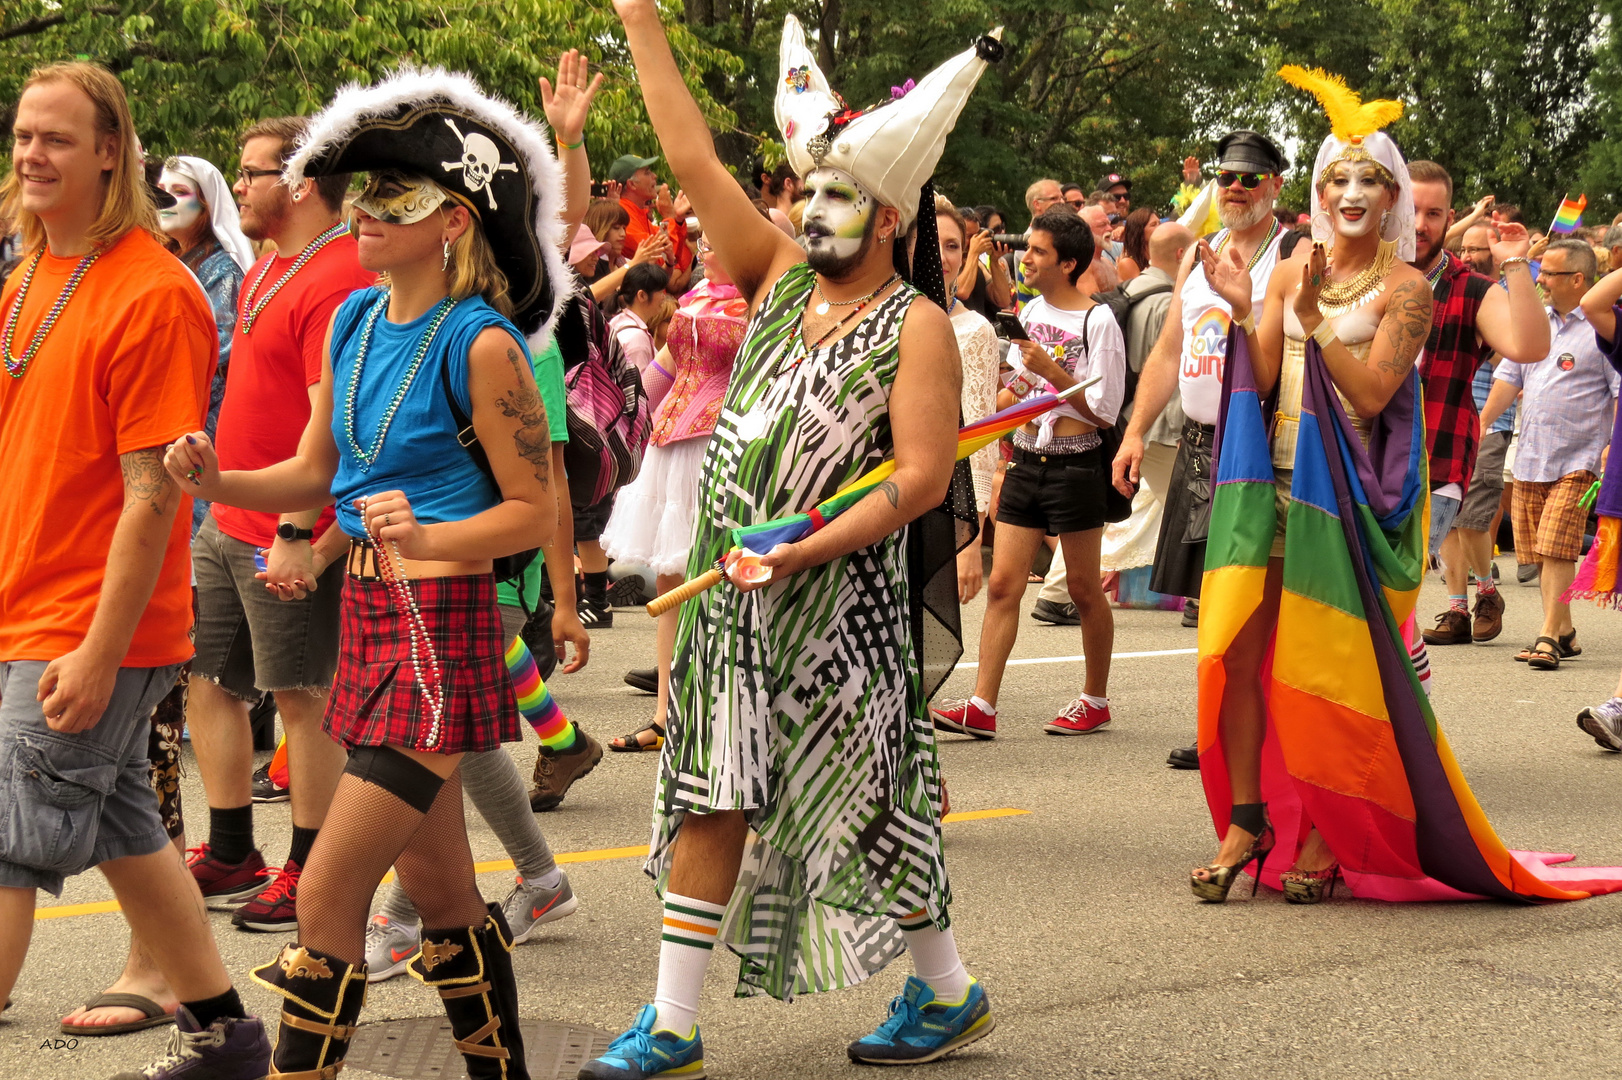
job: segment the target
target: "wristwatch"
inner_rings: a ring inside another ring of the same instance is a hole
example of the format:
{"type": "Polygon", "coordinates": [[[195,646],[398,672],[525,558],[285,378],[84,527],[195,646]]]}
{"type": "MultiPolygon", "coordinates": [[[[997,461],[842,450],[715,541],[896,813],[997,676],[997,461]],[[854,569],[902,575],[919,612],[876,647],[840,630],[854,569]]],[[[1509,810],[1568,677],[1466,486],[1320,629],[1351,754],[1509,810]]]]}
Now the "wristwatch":
{"type": "Polygon", "coordinates": [[[276,534],[279,539],[286,541],[304,540],[309,541],[313,540],[314,534],[313,529],[300,529],[290,522],[282,522],[277,527],[276,534]]]}

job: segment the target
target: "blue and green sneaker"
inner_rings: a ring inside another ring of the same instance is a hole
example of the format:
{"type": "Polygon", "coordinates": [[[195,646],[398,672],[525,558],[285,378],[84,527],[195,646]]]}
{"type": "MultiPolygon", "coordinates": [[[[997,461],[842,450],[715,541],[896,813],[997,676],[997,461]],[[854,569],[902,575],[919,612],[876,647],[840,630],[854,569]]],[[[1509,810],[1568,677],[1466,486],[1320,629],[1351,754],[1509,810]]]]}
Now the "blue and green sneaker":
{"type": "Polygon", "coordinates": [[[848,1055],[853,1062],[886,1065],[917,1064],[936,1060],[989,1034],[996,1025],[987,998],[978,980],[972,980],[962,1001],[955,1003],[936,1002],[932,988],[915,976],[909,976],[901,995],[891,1001],[889,1017],[875,1032],[848,1046],[848,1055]]]}
{"type": "Polygon", "coordinates": [[[616,1038],[602,1056],[584,1066],[578,1074],[579,1080],[651,1080],[655,1078],[679,1078],[683,1080],[702,1080],[705,1076],[702,1042],[696,1024],[689,1039],[669,1030],[654,1030],[657,1014],[655,1007],[649,1003],[641,1008],[632,1027],[616,1038]]]}

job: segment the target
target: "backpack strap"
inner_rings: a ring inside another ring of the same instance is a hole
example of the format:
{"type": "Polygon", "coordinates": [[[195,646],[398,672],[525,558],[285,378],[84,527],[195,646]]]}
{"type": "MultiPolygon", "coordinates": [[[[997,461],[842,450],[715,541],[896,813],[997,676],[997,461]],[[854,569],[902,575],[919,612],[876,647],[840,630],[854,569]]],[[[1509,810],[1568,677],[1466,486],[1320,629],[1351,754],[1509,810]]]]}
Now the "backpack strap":
{"type": "Polygon", "coordinates": [[[472,420],[460,406],[451,383],[448,363],[441,363],[440,368],[440,379],[443,391],[457,429],[456,440],[468,453],[478,468],[494,483],[496,479],[486,452],[479,441],[472,420]]]}

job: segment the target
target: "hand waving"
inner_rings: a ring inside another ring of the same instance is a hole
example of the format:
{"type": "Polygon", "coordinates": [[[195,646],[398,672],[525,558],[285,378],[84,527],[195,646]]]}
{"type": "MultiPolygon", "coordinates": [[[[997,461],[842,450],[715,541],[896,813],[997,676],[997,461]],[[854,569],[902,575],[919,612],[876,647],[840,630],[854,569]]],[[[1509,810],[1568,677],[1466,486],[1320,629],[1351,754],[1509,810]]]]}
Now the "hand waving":
{"type": "Polygon", "coordinates": [[[1499,239],[1489,243],[1495,265],[1501,265],[1505,260],[1518,257],[1526,258],[1531,248],[1530,236],[1524,224],[1507,222],[1497,225],[1499,239]]]}
{"type": "Polygon", "coordinates": [[[1317,304],[1325,281],[1328,261],[1325,244],[1314,242],[1308,260],[1302,269],[1301,286],[1294,299],[1294,309],[1303,329],[1309,332],[1317,328],[1324,318],[1317,304]]]}
{"type": "Polygon", "coordinates": [[[1218,256],[1207,241],[1201,240],[1198,247],[1199,257],[1208,281],[1214,291],[1229,304],[1234,321],[1241,321],[1251,313],[1253,284],[1248,270],[1240,256],[1237,248],[1230,247],[1225,256],[1218,256]]]}
{"type": "Polygon", "coordinates": [[[578,49],[570,49],[562,54],[559,60],[556,89],[545,77],[539,78],[539,89],[544,111],[555,137],[559,143],[577,144],[581,141],[585,122],[592,101],[603,80],[602,72],[588,79],[588,62],[578,49]]]}

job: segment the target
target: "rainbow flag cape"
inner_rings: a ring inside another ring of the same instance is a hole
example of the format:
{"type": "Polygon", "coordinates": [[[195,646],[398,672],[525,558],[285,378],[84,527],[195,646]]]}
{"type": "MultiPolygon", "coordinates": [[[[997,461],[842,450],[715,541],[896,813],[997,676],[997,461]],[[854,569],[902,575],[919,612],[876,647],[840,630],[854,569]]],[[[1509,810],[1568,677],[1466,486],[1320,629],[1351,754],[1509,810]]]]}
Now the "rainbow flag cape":
{"type": "MultiPolygon", "coordinates": [[[[1424,424],[1415,372],[1378,417],[1366,449],[1344,413],[1316,343],[1308,341],[1303,411],[1289,502],[1279,624],[1261,674],[1268,715],[1262,759],[1263,792],[1279,842],[1261,880],[1276,888],[1313,826],[1321,830],[1356,897],[1397,901],[1474,899],[1569,900],[1622,889],[1622,868],[1560,868],[1572,855],[1508,850],[1474,798],[1417,679],[1398,627],[1413,610],[1423,572],[1429,526],[1424,424]]],[[[1215,453],[1217,465],[1199,628],[1199,742],[1201,773],[1217,834],[1225,835],[1232,798],[1219,730],[1228,648],[1261,601],[1277,521],[1268,416],[1258,393],[1244,335],[1231,333],[1215,453]]]]}
{"type": "MultiPolygon", "coordinates": [[[[793,543],[816,531],[864,497],[894,472],[895,464],[891,458],[841,488],[836,493],[807,511],[732,530],[733,546],[764,554],[780,543],[793,543]]],[[[1075,385],[1060,394],[1040,394],[960,428],[956,458],[961,460],[995,441],[1005,434],[1040,416],[1059,404],[1063,398],[1079,392],[1096,382],[1096,378],[1075,385]]]]}
{"type": "Polygon", "coordinates": [[[1586,207],[1586,196],[1580,194],[1576,200],[1564,197],[1550,227],[1550,232],[1568,234],[1573,232],[1582,225],[1582,215],[1586,207]]]}

